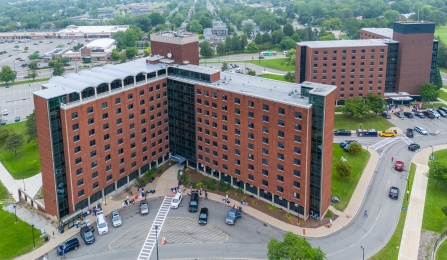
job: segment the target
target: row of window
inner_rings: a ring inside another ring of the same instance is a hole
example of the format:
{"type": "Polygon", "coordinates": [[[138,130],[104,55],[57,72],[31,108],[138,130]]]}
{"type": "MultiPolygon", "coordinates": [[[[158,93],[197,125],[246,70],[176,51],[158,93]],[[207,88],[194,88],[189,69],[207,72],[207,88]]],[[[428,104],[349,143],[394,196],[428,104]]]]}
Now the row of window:
{"type": "MultiPolygon", "coordinates": [[[[320,66],[318,66],[319,64],[318,63],[314,63],[313,66],[313,68],[317,68],[320,66]]],[[[333,63],[332,62],[332,67],[336,67],[340,65],[341,64],[333,63]]],[[[323,62],[322,67],[328,67],[328,64],[323,62]]],[[[346,67],[346,63],[342,62],[344,63],[341,63],[342,68],[343,67],[346,67]]],[[[352,66],[356,66],[356,64],[357,63],[353,62],[349,65],[352,66]]],[[[369,64],[370,66],[374,66],[375,63],[374,62],[370,62],[369,64]]],[[[360,62],[360,66],[364,66],[365,65],[364,62],[360,62]]],[[[384,63],[383,62],[379,62],[379,65],[382,66],[383,66],[384,63]]]]}
{"type": "MultiPolygon", "coordinates": [[[[357,49],[351,49],[351,53],[353,54],[357,53],[357,49]]],[[[325,55],[326,55],[330,52],[326,50],[325,49],[322,53],[325,55]]],[[[386,49],[382,48],[380,49],[380,53],[384,53],[386,49]]],[[[361,48],[360,53],[366,53],[366,49],[362,49],[361,48]]],[[[338,50],[332,50],[332,54],[337,54],[338,52],[338,50]]],[[[347,52],[347,50],[342,50],[341,52],[342,54],[346,54],[347,52]]],[[[371,54],[372,53],[375,53],[376,50],[374,49],[370,49],[371,54]]],[[[314,55],[318,55],[319,53],[319,51],[315,50],[314,53],[314,55]]]]}
{"type": "MultiPolygon", "coordinates": [[[[337,59],[337,56],[333,56],[332,59],[334,61],[338,60],[337,59]]],[[[365,56],[363,55],[361,56],[360,57],[361,60],[365,60],[365,56]]],[[[373,55],[372,55],[370,56],[370,60],[372,60],[376,57],[373,55]]],[[[342,56],[341,58],[342,60],[346,60],[347,59],[346,56],[342,56]]],[[[357,56],[351,56],[351,60],[355,60],[357,56]]],[[[384,55],[380,55],[379,57],[380,59],[384,59],[384,55]]],[[[314,57],[313,59],[314,61],[318,61],[318,57],[314,57]]],[[[326,61],[328,60],[328,57],[323,57],[323,60],[326,61]]]]}
{"type": "MultiPolygon", "coordinates": [[[[321,74],[326,74],[328,70],[324,69],[320,71],[323,73],[321,74]]],[[[337,71],[336,69],[332,69],[331,72],[331,74],[337,73],[337,71]]],[[[353,68],[349,71],[352,73],[354,73],[356,72],[355,68],[353,68]]],[[[362,74],[365,71],[364,68],[360,68],[359,70],[362,74]]],[[[369,68],[369,72],[374,72],[374,68],[369,68]]],[[[313,74],[318,74],[318,70],[313,70],[313,74]]],[[[341,73],[345,73],[346,71],[346,69],[341,69],[341,73]]],[[[383,68],[379,68],[378,71],[381,72],[383,71],[383,68]]],[[[344,74],[340,76],[345,76],[344,74]]],[[[370,78],[371,76],[373,74],[370,74],[370,78]]],[[[361,74],[360,76],[362,76],[361,74]]]]}

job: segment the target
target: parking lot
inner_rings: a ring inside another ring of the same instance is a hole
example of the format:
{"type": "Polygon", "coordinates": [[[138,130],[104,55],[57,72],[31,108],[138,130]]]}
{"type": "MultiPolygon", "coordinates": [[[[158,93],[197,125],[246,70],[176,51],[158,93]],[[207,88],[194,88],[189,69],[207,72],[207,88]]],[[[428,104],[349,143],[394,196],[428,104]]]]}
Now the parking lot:
{"type": "Polygon", "coordinates": [[[7,123],[13,123],[16,116],[20,116],[21,121],[25,120],[27,115],[31,114],[34,108],[33,100],[32,96],[32,92],[41,89],[41,82],[35,83],[20,85],[10,86],[9,88],[1,87],[0,90],[0,109],[2,113],[1,118],[7,120],[7,123]],[[3,115],[4,109],[8,110],[9,115],[3,115]]]}
{"type": "MultiPolygon", "coordinates": [[[[171,209],[159,235],[159,249],[160,259],[176,258],[176,254],[185,257],[192,257],[203,256],[202,252],[189,255],[185,253],[192,249],[197,250],[204,247],[209,247],[219,248],[219,251],[213,250],[206,250],[210,256],[220,257],[223,251],[230,250],[235,243],[243,246],[258,245],[263,249],[246,252],[253,258],[261,259],[266,257],[267,250],[266,246],[269,240],[274,237],[278,239],[282,238],[283,232],[261,222],[249,216],[245,215],[232,226],[225,224],[225,219],[229,206],[209,200],[201,199],[199,203],[199,209],[206,206],[209,210],[208,224],[204,226],[198,225],[199,212],[193,213],[188,212],[189,196],[185,196],[178,209],[171,209]],[[161,246],[161,237],[166,237],[167,245],[161,246]],[[178,247],[183,250],[171,250],[178,247]]],[[[148,215],[142,217],[139,213],[138,203],[119,210],[123,222],[122,226],[114,228],[109,217],[107,218],[109,230],[108,234],[99,236],[96,229],[95,234],[96,241],[91,245],[86,245],[80,236],[76,235],[80,242],[80,248],[67,253],[67,258],[86,259],[96,258],[101,259],[136,259],[163,199],[154,198],[149,200],[150,211],[148,215]]],[[[54,250],[48,253],[49,260],[60,258],[54,250]]],[[[236,255],[244,257],[244,252],[236,251],[236,255]]],[[[151,259],[155,259],[155,250],[152,254],[151,259]]]]}

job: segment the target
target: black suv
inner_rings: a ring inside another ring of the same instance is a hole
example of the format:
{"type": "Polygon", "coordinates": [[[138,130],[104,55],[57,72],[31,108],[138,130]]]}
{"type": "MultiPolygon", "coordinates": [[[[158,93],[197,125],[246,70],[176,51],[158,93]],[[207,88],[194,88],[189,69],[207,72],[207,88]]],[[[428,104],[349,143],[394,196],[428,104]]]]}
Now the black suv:
{"type": "Polygon", "coordinates": [[[420,149],[420,145],[415,143],[413,143],[408,146],[408,150],[412,151],[416,151],[416,150],[420,149]]]}
{"type": "Polygon", "coordinates": [[[412,138],[414,137],[414,134],[413,129],[409,128],[407,128],[406,135],[407,137],[412,138]]]}
{"type": "Polygon", "coordinates": [[[409,118],[413,118],[414,117],[413,113],[409,112],[405,112],[403,113],[405,117],[409,118]]]}
{"type": "Polygon", "coordinates": [[[337,136],[351,136],[352,134],[353,133],[349,130],[340,129],[338,130],[334,130],[334,135],[337,136]]]}
{"type": "Polygon", "coordinates": [[[202,226],[207,224],[208,214],[208,208],[204,207],[205,208],[201,208],[199,216],[199,220],[198,221],[199,225],[203,225],[202,226]]]}
{"type": "Polygon", "coordinates": [[[188,207],[189,212],[197,212],[198,208],[199,198],[199,194],[197,192],[193,192],[191,195],[191,199],[189,205],[189,209],[188,207]]]}
{"type": "Polygon", "coordinates": [[[389,197],[392,199],[397,200],[398,198],[399,192],[399,188],[392,186],[391,188],[390,186],[389,197]]]}
{"type": "Polygon", "coordinates": [[[79,241],[77,238],[73,238],[73,239],[68,240],[64,243],[60,245],[57,249],[57,251],[58,255],[62,255],[62,252],[66,253],[69,251],[78,249],[78,248],[80,245],[79,241]]]}
{"type": "Polygon", "coordinates": [[[80,235],[84,240],[86,244],[91,244],[95,242],[95,237],[91,229],[87,226],[82,226],[80,230],[80,235]]]}

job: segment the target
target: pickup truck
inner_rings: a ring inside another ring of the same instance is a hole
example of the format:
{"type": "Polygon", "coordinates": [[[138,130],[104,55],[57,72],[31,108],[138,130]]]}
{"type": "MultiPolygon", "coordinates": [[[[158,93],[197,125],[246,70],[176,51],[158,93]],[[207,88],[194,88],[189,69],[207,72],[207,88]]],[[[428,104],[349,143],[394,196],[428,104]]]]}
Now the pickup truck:
{"type": "Polygon", "coordinates": [[[149,208],[148,204],[146,200],[142,200],[141,202],[140,200],[140,211],[141,215],[147,215],[149,212],[149,208]]]}
{"type": "Polygon", "coordinates": [[[226,224],[230,225],[234,225],[236,223],[237,219],[242,217],[242,211],[237,209],[238,208],[232,207],[228,213],[228,214],[225,220],[226,224]]]}
{"type": "Polygon", "coordinates": [[[378,136],[378,132],[376,130],[372,129],[357,129],[356,132],[357,136],[362,137],[364,136],[369,137],[376,137],[378,136]]]}

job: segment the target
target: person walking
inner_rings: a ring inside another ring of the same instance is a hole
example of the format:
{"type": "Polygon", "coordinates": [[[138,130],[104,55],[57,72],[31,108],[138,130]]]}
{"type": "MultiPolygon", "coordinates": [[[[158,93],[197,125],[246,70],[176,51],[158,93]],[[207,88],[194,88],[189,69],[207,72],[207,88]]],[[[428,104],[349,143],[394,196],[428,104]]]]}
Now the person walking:
{"type": "Polygon", "coordinates": [[[365,209],[364,216],[365,217],[369,216],[368,215],[367,209],[366,211],[365,209]]]}
{"type": "Polygon", "coordinates": [[[393,162],[394,161],[394,157],[391,157],[391,161],[393,162]]]}

